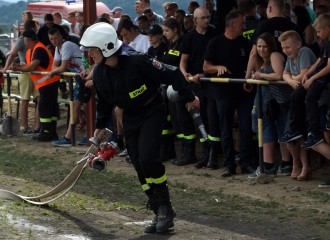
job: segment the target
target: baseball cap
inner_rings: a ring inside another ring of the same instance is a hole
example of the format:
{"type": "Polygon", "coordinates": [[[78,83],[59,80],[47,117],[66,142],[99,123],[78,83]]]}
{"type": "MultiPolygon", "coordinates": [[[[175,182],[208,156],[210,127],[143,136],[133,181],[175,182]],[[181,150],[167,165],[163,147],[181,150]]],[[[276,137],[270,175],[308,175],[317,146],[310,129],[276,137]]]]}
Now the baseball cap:
{"type": "Polygon", "coordinates": [[[31,30],[27,30],[23,32],[23,37],[28,38],[35,41],[38,41],[37,35],[35,31],[31,30]]]}
{"type": "Polygon", "coordinates": [[[148,34],[154,35],[163,34],[163,31],[160,25],[156,24],[151,26],[150,26],[148,30],[145,32],[148,34]]]}
{"type": "Polygon", "coordinates": [[[123,9],[121,7],[117,6],[113,8],[111,12],[112,13],[122,13],[123,11],[123,9]]]}

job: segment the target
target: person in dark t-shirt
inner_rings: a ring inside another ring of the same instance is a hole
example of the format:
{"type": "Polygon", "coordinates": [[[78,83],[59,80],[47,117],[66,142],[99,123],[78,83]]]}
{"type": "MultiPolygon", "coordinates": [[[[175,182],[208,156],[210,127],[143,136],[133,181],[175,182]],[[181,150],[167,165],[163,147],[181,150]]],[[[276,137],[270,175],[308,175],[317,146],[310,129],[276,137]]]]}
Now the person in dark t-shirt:
{"type": "MultiPolygon", "coordinates": [[[[240,165],[242,173],[251,173],[255,170],[252,167],[252,125],[250,116],[253,105],[254,94],[244,91],[242,84],[226,84],[212,83],[214,89],[215,99],[219,117],[221,135],[225,169],[221,176],[226,177],[233,176],[236,172],[235,155],[232,134],[232,127],[235,111],[236,109],[239,120],[240,142],[240,165]]],[[[208,44],[205,57],[203,70],[212,76],[234,78],[243,78],[245,74],[245,68],[248,62],[249,52],[251,48],[249,41],[242,36],[244,24],[244,14],[238,10],[234,10],[226,16],[226,26],[224,34],[213,39],[208,44]]]]}

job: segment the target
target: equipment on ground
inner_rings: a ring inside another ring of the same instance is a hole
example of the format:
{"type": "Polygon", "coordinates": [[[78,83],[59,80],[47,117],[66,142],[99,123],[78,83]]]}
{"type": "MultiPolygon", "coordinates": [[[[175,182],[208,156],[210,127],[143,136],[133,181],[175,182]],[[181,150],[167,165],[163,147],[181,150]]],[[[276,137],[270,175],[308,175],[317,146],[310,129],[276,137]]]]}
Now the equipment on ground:
{"type": "Polygon", "coordinates": [[[8,106],[7,113],[4,114],[4,118],[0,119],[0,133],[7,136],[17,136],[19,133],[20,128],[19,123],[17,119],[12,117],[11,114],[11,95],[10,91],[11,83],[11,77],[9,73],[7,75],[7,96],[8,106]]]}
{"type": "MultiPolygon", "coordinates": [[[[76,183],[83,173],[87,166],[91,166],[88,160],[90,159],[92,152],[95,152],[95,145],[93,144],[87,151],[81,160],[77,162],[77,165],[65,179],[59,184],[55,187],[49,191],[43,194],[36,196],[29,197],[17,194],[6,190],[0,189],[0,198],[18,201],[22,201],[30,203],[36,205],[44,205],[49,203],[61,197],[67,193],[76,183]]],[[[97,155],[98,161],[94,162],[95,168],[98,169],[100,160],[101,158],[107,161],[116,154],[112,151],[109,151],[110,147],[105,151],[101,146],[103,144],[102,142],[106,141],[112,133],[109,129],[102,129],[99,133],[97,137],[92,139],[92,141],[97,143],[96,149],[98,153],[97,155]],[[104,154],[107,153],[108,155],[104,154]],[[111,152],[111,154],[108,153],[111,152]]]]}

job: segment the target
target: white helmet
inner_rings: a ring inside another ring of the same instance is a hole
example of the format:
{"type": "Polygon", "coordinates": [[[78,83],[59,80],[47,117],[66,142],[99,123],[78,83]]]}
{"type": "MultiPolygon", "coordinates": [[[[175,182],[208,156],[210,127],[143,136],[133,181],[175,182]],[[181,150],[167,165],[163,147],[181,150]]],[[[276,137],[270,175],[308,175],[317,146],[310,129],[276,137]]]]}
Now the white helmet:
{"type": "Polygon", "coordinates": [[[110,24],[102,22],[99,22],[87,28],[82,37],[80,43],[82,47],[81,48],[82,50],[86,50],[86,48],[99,48],[101,51],[104,57],[109,57],[115,53],[120,47],[122,45],[122,41],[119,40],[117,34],[115,30],[110,24]]]}

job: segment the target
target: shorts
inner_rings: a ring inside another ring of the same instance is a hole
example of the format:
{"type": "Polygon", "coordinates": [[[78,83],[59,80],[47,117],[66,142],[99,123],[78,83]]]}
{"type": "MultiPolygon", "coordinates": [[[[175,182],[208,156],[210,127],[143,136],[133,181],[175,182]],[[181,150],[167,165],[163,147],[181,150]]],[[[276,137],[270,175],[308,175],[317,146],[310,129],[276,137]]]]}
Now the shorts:
{"type": "Polygon", "coordinates": [[[18,75],[18,79],[20,86],[20,95],[23,101],[24,100],[30,100],[30,98],[32,95],[34,99],[35,98],[39,96],[39,92],[35,87],[30,76],[31,75],[27,73],[23,73],[18,75]]]}

